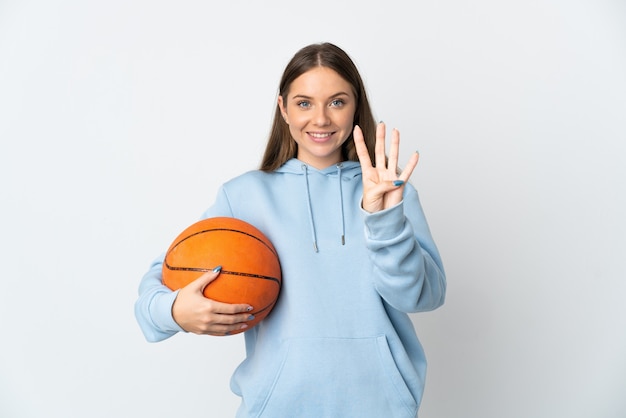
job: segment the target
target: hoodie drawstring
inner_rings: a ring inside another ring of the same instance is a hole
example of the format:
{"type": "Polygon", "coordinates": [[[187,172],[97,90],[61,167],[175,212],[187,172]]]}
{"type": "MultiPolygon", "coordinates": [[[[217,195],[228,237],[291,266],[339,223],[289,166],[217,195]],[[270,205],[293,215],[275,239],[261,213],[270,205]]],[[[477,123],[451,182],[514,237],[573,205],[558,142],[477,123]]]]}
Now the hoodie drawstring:
{"type": "MultiPolygon", "coordinates": [[[[308,175],[308,167],[305,163],[300,166],[304,172],[309,218],[314,251],[319,252],[317,244],[316,230],[313,217],[311,196],[308,175]]],[[[341,234],[341,241],[342,245],[345,245],[345,220],[343,199],[342,180],[342,170],[343,164],[337,164],[338,174],[338,183],[340,199],[340,209],[342,229],[341,234]]]]}
{"type": "Polygon", "coordinates": [[[316,235],[316,231],[313,218],[312,209],[312,204],[311,200],[309,183],[308,176],[308,167],[306,164],[302,164],[302,168],[305,173],[304,175],[305,179],[307,199],[309,216],[314,251],[317,253],[318,251],[316,235]]]}
{"type": "Polygon", "coordinates": [[[338,180],[340,199],[340,209],[342,226],[342,230],[341,239],[342,245],[345,245],[345,225],[344,208],[343,203],[342,180],[342,168],[343,166],[340,162],[338,165],[337,163],[338,173],[338,180]]]}

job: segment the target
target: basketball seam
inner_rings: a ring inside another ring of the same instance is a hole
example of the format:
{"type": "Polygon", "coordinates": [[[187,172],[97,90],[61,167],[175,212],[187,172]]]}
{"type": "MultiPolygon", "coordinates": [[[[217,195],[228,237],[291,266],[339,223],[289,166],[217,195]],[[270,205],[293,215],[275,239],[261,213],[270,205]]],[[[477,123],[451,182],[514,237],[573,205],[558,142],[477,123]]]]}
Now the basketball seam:
{"type": "Polygon", "coordinates": [[[273,248],[261,239],[256,236],[246,232],[234,229],[226,228],[212,228],[214,229],[209,229],[198,231],[192,234],[185,237],[179,241],[174,244],[171,249],[168,253],[175,248],[180,244],[186,240],[196,235],[201,234],[207,232],[221,231],[234,232],[242,234],[250,237],[260,242],[278,258],[278,255],[274,248],[273,248]]]}
{"type": "MultiPolygon", "coordinates": [[[[250,273],[232,271],[226,270],[222,270],[219,275],[230,275],[248,277],[261,279],[273,281],[280,285],[281,281],[279,278],[250,273]]],[[[170,266],[166,261],[165,264],[166,268],[173,271],[187,271],[202,272],[204,273],[208,272],[213,271],[213,269],[207,268],[179,267],[170,266]]]]}

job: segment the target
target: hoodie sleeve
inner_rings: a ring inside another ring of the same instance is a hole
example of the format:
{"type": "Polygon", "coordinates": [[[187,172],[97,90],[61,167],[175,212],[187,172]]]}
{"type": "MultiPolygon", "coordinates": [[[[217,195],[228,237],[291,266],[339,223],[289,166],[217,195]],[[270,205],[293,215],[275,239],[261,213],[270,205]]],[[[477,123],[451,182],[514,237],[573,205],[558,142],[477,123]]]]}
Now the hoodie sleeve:
{"type": "Polygon", "coordinates": [[[444,303],[446,288],[446,279],[439,253],[433,240],[422,209],[417,192],[411,185],[407,184],[402,202],[391,208],[375,213],[365,213],[365,228],[366,242],[374,267],[374,284],[378,292],[389,305],[398,310],[405,312],[429,311],[437,308],[444,303]]]}
{"type": "MultiPolygon", "coordinates": [[[[135,304],[135,315],[139,325],[147,341],[156,342],[164,340],[183,330],[175,321],[172,315],[172,307],[179,291],[173,291],[164,285],[162,281],[162,266],[166,254],[162,254],[151,265],[148,271],[143,277],[139,286],[139,296],[135,304]]],[[[233,216],[225,190],[221,188],[217,198],[215,204],[204,213],[202,219],[214,216],[233,216]]]]}
{"type": "Polygon", "coordinates": [[[171,290],[162,283],[162,266],[164,255],[162,255],[153,262],[149,270],[142,278],[139,288],[139,297],[135,304],[135,315],[141,329],[147,341],[152,342],[162,341],[183,330],[174,320],[172,314],[172,306],[178,293],[171,290]]]}

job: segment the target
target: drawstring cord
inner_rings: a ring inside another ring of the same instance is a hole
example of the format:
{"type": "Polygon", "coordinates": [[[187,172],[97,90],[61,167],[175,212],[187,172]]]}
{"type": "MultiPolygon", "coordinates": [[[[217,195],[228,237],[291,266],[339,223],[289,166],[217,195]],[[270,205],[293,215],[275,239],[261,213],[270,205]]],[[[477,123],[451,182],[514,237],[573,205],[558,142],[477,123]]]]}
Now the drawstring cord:
{"type": "Polygon", "coordinates": [[[342,175],[341,177],[343,164],[339,163],[338,165],[337,163],[338,173],[338,179],[340,199],[340,209],[342,225],[342,230],[341,239],[342,245],[345,245],[345,226],[344,207],[343,203],[342,180],[342,175]]]}
{"type": "Polygon", "coordinates": [[[308,167],[306,164],[302,164],[302,170],[306,173],[304,173],[306,188],[308,208],[311,231],[313,242],[313,246],[315,253],[319,252],[317,245],[316,232],[314,223],[313,219],[312,206],[311,200],[309,183],[308,176],[308,167]]]}
{"type": "MultiPolygon", "coordinates": [[[[308,176],[308,166],[303,163],[301,167],[304,172],[306,191],[309,216],[314,252],[319,252],[317,244],[316,230],[313,215],[311,198],[309,181],[308,176]]],[[[342,170],[343,166],[342,162],[337,164],[338,174],[338,184],[340,199],[340,209],[342,229],[341,234],[341,241],[342,245],[345,245],[345,219],[343,199],[342,178],[342,170]]]]}

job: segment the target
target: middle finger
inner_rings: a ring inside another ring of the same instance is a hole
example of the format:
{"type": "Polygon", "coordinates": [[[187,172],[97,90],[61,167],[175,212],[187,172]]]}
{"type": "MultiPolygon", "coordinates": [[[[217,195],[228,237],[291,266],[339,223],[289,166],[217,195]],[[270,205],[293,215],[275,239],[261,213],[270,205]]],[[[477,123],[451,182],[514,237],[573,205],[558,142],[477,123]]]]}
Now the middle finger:
{"type": "Polygon", "coordinates": [[[385,125],[382,121],[377,125],[376,132],[375,155],[375,163],[377,169],[385,169],[386,165],[385,148],[385,125]]]}

